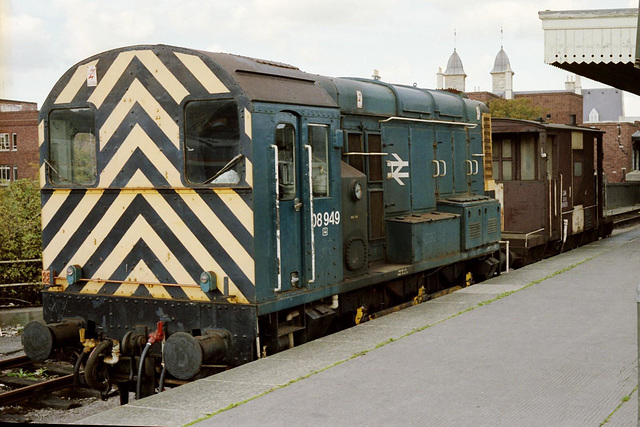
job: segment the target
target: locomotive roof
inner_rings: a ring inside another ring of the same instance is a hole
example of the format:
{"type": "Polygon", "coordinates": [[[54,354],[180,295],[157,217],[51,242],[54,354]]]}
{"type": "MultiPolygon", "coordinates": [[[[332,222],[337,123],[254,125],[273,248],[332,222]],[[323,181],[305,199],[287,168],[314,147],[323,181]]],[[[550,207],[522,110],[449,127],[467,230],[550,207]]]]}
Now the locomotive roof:
{"type": "MultiPolygon", "coordinates": [[[[231,93],[241,93],[250,101],[258,101],[335,108],[344,113],[393,117],[393,116],[465,122],[476,118],[478,106],[483,104],[450,93],[400,85],[395,85],[373,80],[349,78],[336,78],[307,73],[294,66],[282,63],[225,53],[216,53],[164,45],[137,45],[107,51],[86,59],[71,67],[60,80],[43,106],[43,110],[48,109],[83,65],[95,63],[104,58],[109,62],[122,53],[145,51],[153,51],[167,67],[173,68],[167,61],[179,63],[178,55],[199,56],[228,88],[231,93]]],[[[181,78],[180,71],[173,71],[177,78],[181,78]]],[[[486,112],[486,107],[480,107],[486,112]]]]}
{"type": "Polygon", "coordinates": [[[228,72],[251,100],[332,107],[339,107],[341,111],[354,114],[413,117],[449,120],[467,120],[467,114],[460,107],[465,104],[472,110],[471,114],[476,115],[475,108],[478,102],[465,99],[452,93],[391,84],[373,80],[354,78],[334,78],[304,72],[294,66],[282,63],[230,54],[198,51],[202,54],[211,58],[228,72]],[[358,91],[362,97],[362,107],[358,107],[358,91]]]}

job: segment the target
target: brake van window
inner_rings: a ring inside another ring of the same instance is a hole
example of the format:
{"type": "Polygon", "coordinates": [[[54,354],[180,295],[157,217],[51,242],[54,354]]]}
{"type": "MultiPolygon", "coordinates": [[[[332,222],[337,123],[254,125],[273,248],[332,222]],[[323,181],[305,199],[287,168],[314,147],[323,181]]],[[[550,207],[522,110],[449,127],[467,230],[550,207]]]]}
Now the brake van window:
{"type": "Polygon", "coordinates": [[[53,110],[49,116],[49,149],[48,172],[51,183],[58,185],[81,185],[86,186],[95,184],[97,176],[96,148],[96,136],[94,114],[90,108],[75,108],[77,109],[53,110]]]}
{"type": "Polygon", "coordinates": [[[187,104],[185,110],[185,145],[184,149],[185,157],[185,172],[187,181],[193,184],[224,184],[228,185],[240,183],[243,163],[239,147],[239,122],[237,106],[235,102],[230,100],[209,100],[207,101],[195,101],[187,104]]]}

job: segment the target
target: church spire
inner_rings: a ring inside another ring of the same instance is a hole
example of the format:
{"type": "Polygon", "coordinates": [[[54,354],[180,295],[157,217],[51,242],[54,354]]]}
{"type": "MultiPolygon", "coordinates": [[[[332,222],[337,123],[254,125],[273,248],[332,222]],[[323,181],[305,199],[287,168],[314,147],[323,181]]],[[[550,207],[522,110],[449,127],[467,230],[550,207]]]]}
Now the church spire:
{"type": "Polygon", "coordinates": [[[511,70],[509,58],[504,50],[503,39],[504,32],[501,26],[501,47],[495,59],[493,68],[490,73],[492,76],[492,92],[502,96],[507,99],[513,99],[513,76],[515,73],[511,70]]]}
{"type": "Polygon", "coordinates": [[[457,30],[454,28],[454,49],[447,63],[446,69],[444,73],[438,73],[438,85],[440,89],[454,89],[463,92],[465,91],[465,81],[467,76],[464,70],[462,62],[456,50],[457,38],[457,30]],[[441,79],[445,79],[442,85],[441,79]]]}

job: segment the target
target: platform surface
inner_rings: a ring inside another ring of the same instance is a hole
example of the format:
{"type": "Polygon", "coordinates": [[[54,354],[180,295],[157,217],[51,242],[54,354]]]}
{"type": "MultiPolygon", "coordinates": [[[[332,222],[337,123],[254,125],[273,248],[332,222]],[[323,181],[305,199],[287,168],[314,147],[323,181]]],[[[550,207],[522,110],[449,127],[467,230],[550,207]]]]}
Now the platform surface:
{"type": "Polygon", "coordinates": [[[416,306],[208,378],[81,420],[79,424],[144,425],[184,425],[195,422],[199,426],[363,425],[514,426],[598,426],[607,420],[607,426],[638,425],[637,320],[636,288],[640,282],[640,225],[620,231],[608,238],[416,306]]]}

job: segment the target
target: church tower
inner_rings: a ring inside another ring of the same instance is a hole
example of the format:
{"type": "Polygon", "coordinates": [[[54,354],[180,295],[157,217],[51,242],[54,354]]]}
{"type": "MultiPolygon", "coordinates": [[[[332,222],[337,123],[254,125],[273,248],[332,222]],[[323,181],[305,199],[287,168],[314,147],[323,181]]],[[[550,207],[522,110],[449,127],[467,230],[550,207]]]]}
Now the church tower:
{"type": "Polygon", "coordinates": [[[454,50],[448,61],[446,70],[443,74],[444,78],[444,84],[441,89],[454,89],[465,93],[465,85],[466,75],[461,60],[454,47],[454,50]]]}
{"type": "Polygon", "coordinates": [[[505,98],[506,99],[513,99],[513,75],[515,74],[511,69],[508,57],[502,46],[496,57],[494,63],[494,67],[490,73],[492,76],[492,92],[505,98]]]}

